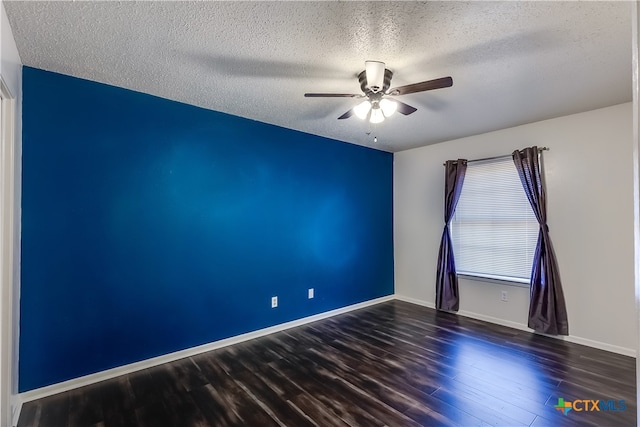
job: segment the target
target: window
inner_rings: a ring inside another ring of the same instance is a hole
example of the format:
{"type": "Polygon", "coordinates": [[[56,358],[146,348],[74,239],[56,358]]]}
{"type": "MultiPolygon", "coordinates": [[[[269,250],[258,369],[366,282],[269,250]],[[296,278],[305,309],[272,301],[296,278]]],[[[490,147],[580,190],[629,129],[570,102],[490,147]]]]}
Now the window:
{"type": "Polygon", "coordinates": [[[539,230],[539,226],[522,186],[516,169],[511,158],[469,163],[467,169],[459,201],[450,226],[457,274],[523,283],[529,283],[533,258],[539,230]]]}

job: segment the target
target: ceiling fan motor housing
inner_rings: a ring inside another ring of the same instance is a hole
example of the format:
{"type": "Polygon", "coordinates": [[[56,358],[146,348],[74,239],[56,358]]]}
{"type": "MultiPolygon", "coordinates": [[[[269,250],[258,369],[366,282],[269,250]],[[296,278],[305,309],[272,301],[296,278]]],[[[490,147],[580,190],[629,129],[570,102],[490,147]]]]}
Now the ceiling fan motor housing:
{"type": "Polygon", "coordinates": [[[368,96],[374,93],[382,92],[386,92],[389,88],[391,79],[394,73],[388,69],[385,69],[384,72],[383,84],[381,88],[376,86],[370,87],[367,81],[366,70],[362,71],[358,76],[359,81],[361,89],[364,93],[368,96]]]}

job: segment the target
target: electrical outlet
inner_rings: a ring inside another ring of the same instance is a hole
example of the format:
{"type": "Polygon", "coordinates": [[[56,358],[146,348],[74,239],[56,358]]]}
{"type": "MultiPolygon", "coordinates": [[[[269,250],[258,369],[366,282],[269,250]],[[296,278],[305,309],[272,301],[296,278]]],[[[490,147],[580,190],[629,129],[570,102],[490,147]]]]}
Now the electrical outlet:
{"type": "Polygon", "coordinates": [[[279,297],[275,296],[271,298],[271,308],[275,308],[278,307],[278,298],[279,297]]]}
{"type": "Polygon", "coordinates": [[[308,291],[308,299],[313,299],[314,297],[314,288],[309,288],[308,291]]]}
{"type": "Polygon", "coordinates": [[[502,291],[501,294],[501,301],[503,302],[507,302],[508,300],[508,295],[507,291],[502,291]]]}

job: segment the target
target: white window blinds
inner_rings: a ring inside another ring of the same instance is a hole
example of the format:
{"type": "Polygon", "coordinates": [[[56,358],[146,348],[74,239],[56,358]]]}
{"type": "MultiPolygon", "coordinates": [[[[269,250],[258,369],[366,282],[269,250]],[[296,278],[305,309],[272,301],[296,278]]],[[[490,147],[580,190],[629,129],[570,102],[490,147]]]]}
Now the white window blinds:
{"type": "Polygon", "coordinates": [[[460,198],[454,216],[450,225],[456,266],[458,274],[528,283],[530,278],[533,257],[539,230],[539,226],[531,208],[511,158],[490,161],[469,163],[466,172],[460,198]]]}

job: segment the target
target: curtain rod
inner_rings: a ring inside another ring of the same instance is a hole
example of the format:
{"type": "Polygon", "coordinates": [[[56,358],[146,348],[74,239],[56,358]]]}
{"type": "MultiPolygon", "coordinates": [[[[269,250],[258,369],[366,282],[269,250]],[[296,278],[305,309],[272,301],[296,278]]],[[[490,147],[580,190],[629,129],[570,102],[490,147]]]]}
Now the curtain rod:
{"type": "MultiPolygon", "coordinates": [[[[495,160],[510,157],[512,157],[512,154],[506,154],[508,155],[503,155],[484,158],[469,160],[468,159],[467,163],[479,162],[480,161],[495,160]]],[[[548,151],[550,149],[547,147],[538,147],[538,152],[544,151],[548,151]]],[[[443,162],[443,166],[447,165],[443,162]]],[[[454,161],[455,164],[458,161],[454,161]]]]}

